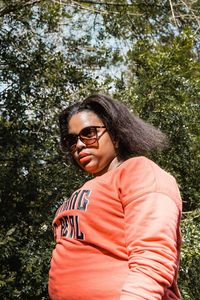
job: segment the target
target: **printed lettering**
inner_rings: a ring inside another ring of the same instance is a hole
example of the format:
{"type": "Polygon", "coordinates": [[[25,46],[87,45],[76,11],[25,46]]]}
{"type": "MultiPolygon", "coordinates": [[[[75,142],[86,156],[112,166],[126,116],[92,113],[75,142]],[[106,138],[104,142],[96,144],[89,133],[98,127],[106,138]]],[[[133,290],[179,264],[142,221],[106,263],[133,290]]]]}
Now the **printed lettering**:
{"type": "Polygon", "coordinates": [[[83,190],[79,198],[77,209],[79,210],[86,211],[89,201],[86,197],[89,197],[90,195],[90,190],[83,190]]]}
{"type": "Polygon", "coordinates": [[[81,233],[79,221],[79,216],[69,215],[71,216],[66,216],[61,219],[61,235],[65,237],[67,237],[79,239],[83,240],[84,239],[84,235],[82,231],[81,233]]]}
{"type": "Polygon", "coordinates": [[[76,233],[77,239],[84,240],[84,236],[83,232],[80,231],[79,224],[79,216],[75,216],[76,223],[75,221],[76,225],[76,233]]]}
{"type": "MultiPolygon", "coordinates": [[[[91,192],[90,190],[83,190],[79,190],[74,192],[68,200],[63,203],[57,211],[56,215],[62,214],[61,218],[59,219],[60,223],[61,232],[61,236],[66,237],[73,238],[81,240],[84,240],[85,236],[83,232],[81,231],[80,226],[80,216],[76,215],[71,215],[63,216],[63,212],[73,210],[82,211],[86,211],[89,204],[89,199],[91,192]]],[[[57,231],[55,227],[55,232],[57,231]]]]}
{"type": "Polygon", "coordinates": [[[68,210],[76,209],[76,204],[78,196],[80,192],[80,190],[76,192],[75,192],[69,200],[69,205],[68,210]]]}
{"type": "Polygon", "coordinates": [[[88,199],[91,193],[91,191],[89,190],[79,190],[75,192],[74,192],[70,198],[62,204],[60,208],[57,211],[56,215],[57,215],[62,212],[66,210],[77,210],[86,211],[89,203],[89,199],[88,199]]]}

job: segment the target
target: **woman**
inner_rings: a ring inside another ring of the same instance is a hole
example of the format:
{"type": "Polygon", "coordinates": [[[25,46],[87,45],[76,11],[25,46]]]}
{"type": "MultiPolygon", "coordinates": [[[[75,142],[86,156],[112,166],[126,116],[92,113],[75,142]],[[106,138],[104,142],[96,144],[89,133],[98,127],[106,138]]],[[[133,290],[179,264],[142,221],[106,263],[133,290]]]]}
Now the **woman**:
{"type": "Polygon", "coordinates": [[[150,160],[140,155],[151,150],[159,148],[166,144],[166,137],[161,132],[130,113],[123,104],[104,95],[94,95],[87,98],[82,102],[74,104],[63,111],[60,117],[61,143],[63,149],[68,151],[73,160],[81,169],[95,176],[73,193],[69,199],[60,206],[53,221],[56,242],[56,246],[52,254],[51,267],[49,274],[49,295],[52,300],[96,300],[100,299],[111,300],[133,300],[180,299],[177,283],[177,275],[179,263],[180,241],[181,198],[175,179],[150,160]]]}

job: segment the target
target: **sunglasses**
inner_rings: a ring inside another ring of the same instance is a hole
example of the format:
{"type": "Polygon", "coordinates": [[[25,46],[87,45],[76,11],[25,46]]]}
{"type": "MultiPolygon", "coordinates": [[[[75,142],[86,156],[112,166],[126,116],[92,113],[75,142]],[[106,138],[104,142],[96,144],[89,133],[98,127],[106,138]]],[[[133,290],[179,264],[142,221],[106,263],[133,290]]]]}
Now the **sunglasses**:
{"type": "Polygon", "coordinates": [[[72,152],[75,151],[78,139],[79,139],[87,146],[89,146],[93,144],[98,141],[101,136],[107,131],[106,127],[102,125],[103,126],[89,126],[82,129],[79,133],[80,134],[68,134],[65,138],[65,145],[68,150],[72,152]],[[100,133],[96,130],[99,128],[105,128],[105,130],[99,134],[100,133]]]}

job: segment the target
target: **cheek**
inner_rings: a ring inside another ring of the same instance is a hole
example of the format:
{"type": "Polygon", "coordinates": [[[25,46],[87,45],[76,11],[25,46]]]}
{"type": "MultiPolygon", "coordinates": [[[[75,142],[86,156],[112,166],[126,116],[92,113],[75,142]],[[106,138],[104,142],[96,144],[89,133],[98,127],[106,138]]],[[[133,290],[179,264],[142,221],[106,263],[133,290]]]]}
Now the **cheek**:
{"type": "Polygon", "coordinates": [[[117,155],[116,152],[116,151],[113,144],[111,142],[107,142],[106,144],[106,141],[102,147],[101,156],[107,161],[111,160],[117,155]]]}

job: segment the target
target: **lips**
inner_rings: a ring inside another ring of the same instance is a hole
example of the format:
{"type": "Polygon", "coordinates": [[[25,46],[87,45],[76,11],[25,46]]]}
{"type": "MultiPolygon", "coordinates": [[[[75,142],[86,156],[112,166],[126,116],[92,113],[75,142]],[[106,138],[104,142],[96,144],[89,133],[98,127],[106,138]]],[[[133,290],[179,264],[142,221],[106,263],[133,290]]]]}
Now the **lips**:
{"type": "Polygon", "coordinates": [[[81,152],[79,155],[79,159],[80,163],[85,163],[89,161],[90,159],[90,154],[89,153],[81,152]]]}

